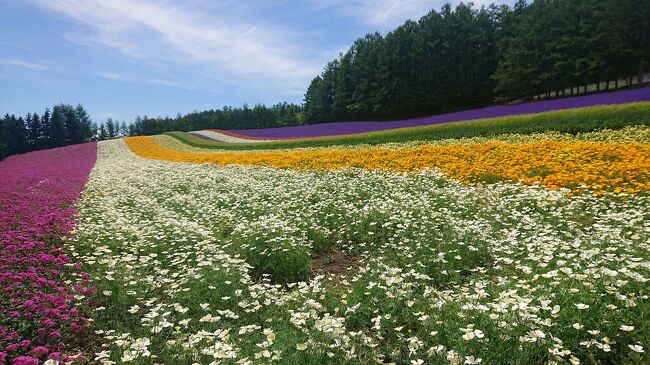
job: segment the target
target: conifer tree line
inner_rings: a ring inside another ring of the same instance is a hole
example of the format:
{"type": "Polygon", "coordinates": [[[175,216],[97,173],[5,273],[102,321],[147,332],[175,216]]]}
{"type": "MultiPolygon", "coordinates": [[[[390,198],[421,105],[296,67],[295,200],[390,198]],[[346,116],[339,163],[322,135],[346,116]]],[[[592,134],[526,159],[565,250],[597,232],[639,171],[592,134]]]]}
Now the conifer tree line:
{"type": "Polygon", "coordinates": [[[485,105],[502,100],[541,98],[596,91],[602,88],[619,87],[619,79],[626,85],[642,81],[650,59],[650,0],[537,0],[528,4],[521,0],[512,7],[492,5],[478,8],[471,4],[446,5],[439,11],[433,10],[418,21],[408,21],[387,34],[372,33],[356,40],[347,52],[326,65],[321,75],[313,79],[306,92],[304,106],[307,120],[312,123],[340,120],[377,120],[413,117],[485,105]],[[586,85],[595,85],[596,90],[588,90],[586,85]]]}
{"type": "Polygon", "coordinates": [[[268,107],[262,104],[258,104],[251,108],[246,104],[239,108],[227,107],[198,112],[196,111],[182,116],[178,114],[175,118],[163,117],[165,118],[136,117],[130,126],[130,135],[151,135],[163,133],[169,131],[188,131],[206,129],[221,129],[225,130],[236,129],[249,129],[278,127],[304,124],[306,122],[302,106],[283,102],[268,107]]]}
{"type": "Polygon", "coordinates": [[[119,123],[109,118],[98,127],[96,123],[91,120],[88,113],[80,103],[76,106],[66,104],[59,104],[50,109],[46,108],[42,115],[36,112],[27,114],[24,118],[7,114],[0,119],[0,159],[10,155],[86,142],[93,140],[101,140],[119,137],[127,135],[128,131],[125,122],[119,123]]]}

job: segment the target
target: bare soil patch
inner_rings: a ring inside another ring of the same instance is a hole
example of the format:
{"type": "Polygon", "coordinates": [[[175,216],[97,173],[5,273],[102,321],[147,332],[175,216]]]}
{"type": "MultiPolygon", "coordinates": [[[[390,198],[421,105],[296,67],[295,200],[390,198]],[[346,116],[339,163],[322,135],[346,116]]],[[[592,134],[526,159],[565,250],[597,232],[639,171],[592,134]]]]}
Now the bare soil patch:
{"type": "Polygon", "coordinates": [[[360,257],[349,253],[338,250],[332,250],[321,253],[312,260],[310,268],[312,275],[322,274],[339,275],[346,274],[349,269],[359,266],[361,261],[360,257]]]}

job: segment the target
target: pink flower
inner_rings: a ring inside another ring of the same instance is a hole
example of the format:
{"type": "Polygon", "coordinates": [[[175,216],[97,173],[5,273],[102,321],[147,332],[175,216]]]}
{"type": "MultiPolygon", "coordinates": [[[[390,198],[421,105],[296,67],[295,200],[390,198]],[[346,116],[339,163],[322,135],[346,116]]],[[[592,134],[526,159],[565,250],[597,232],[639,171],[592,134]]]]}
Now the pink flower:
{"type": "Polygon", "coordinates": [[[39,358],[45,355],[49,352],[48,348],[44,346],[38,346],[31,350],[29,354],[35,357],[39,358]]]}
{"type": "Polygon", "coordinates": [[[40,361],[36,358],[29,356],[19,356],[14,359],[12,363],[14,365],[38,365],[40,361]]]}
{"type": "Polygon", "coordinates": [[[90,324],[81,311],[68,305],[76,293],[92,294],[94,290],[80,264],[71,262],[70,257],[60,243],[62,238],[73,230],[77,213],[72,203],[79,197],[96,159],[96,143],[89,143],[13,156],[0,162],[0,247],[0,296],[9,299],[5,306],[0,306],[0,323],[9,323],[9,327],[0,326],[0,350],[0,365],[8,363],[22,365],[39,364],[38,357],[44,357],[52,350],[57,349],[57,358],[65,357],[58,350],[73,351],[69,344],[82,342],[84,337],[79,335],[90,324]],[[7,332],[14,327],[20,331],[7,332]]]}

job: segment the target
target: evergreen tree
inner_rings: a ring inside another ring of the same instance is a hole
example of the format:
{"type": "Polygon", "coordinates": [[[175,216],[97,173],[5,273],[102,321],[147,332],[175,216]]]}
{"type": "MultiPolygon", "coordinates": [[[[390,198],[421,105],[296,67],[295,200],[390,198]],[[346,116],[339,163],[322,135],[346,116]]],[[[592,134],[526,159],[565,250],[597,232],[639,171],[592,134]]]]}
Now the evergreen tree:
{"type": "Polygon", "coordinates": [[[109,137],[106,129],[103,123],[101,123],[99,129],[99,134],[98,139],[101,141],[109,139],[109,137]]]}
{"type": "Polygon", "coordinates": [[[94,135],[92,128],[92,122],[88,114],[84,108],[81,104],[77,104],[74,110],[77,121],[80,129],[80,137],[81,141],[86,142],[90,140],[94,135]]]}
{"type": "Polygon", "coordinates": [[[41,138],[42,140],[40,148],[48,148],[52,147],[51,138],[51,116],[50,109],[46,108],[42,116],[41,121],[41,138]]]}
{"type": "Polygon", "coordinates": [[[13,115],[6,114],[4,117],[2,122],[4,131],[2,133],[5,140],[5,151],[3,154],[7,156],[10,155],[22,153],[29,151],[28,133],[23,117],[17,118],[13,115]]]}
{"type": "Polygon", "coordinates": [[[106,120],[105,124],[106,128],[107,136],[108,139],[112,139],[116,137],[116,124],[110,117],[106,120]]]}
{"type": "Polygon", "coordinates": [[[41,149],[41,137],[43,132],[41,123],[41,119],[38,113],[27,114],[26,120],[28,131],[28,139],[30,144],[32,145],[32,149],[41,149]]]}
{"type": "MultiPolygon", "coordinates": [[[[311,81],[305,93],[303,105],[280,103],[270,106],[260,104],[235,108],[230,106],[171,117],[138,116],[128,125],[108,119],[98,130],[83,107],[59,104],[39,118],[38,113],[26,116],[28,148],[42,148],[129,135],[151,135],[176,130],[267,128],[344,120],[371,120],[400,119],[475,107],[499,101],[561,96],[586,91],[588,85],[619,86],[619,79],[641,82],[644,73],[650,69],[650,0],[540,0],[529,2],[518,0],[514,7],[490,5],[477,7],[470,3],[461,3],[457,6],[445,5],[438,11],[432,10],[417,21],[409,20],[386,34],[370,33],[356,40],[349,49],[327,64],[321,73],[311,81]]],[[[2,120],[3,154],[22,150],[20,118],[6,116],[2,120]]]]}
{"type": "Polygon", "coordinates": [[[78,118],[75,108],[71,105],[64,104],[60,104],[59,107],[65,119],[66,140],[66,144],[76,144],[84,142],[83,134],[84,134],[80,120],[78,118]]]}
{"type": "Polygon", "coordinates": [[[90,129],[90,140],[94,141],[98,140],[99,135],[97,134],[99,133],[98,126],[96,122],[91,122],[90,129]]]}
{"type": "Polygon", "coordinates": [[[63,110],[59,104],[53,108],[50,123],[49,133],[50,141],[50,147],[60,147],[66,145],[67,140],[66,129],[66,117],[63,110]]]}
{"type": "Polygon", "coordinates": [[[7,122],[5,118],[4,117],[0,119],[0,161],[9,155],[8,147],[9,148],[8,144],[9,136],[7,130],[6,122],[7,122]]]}

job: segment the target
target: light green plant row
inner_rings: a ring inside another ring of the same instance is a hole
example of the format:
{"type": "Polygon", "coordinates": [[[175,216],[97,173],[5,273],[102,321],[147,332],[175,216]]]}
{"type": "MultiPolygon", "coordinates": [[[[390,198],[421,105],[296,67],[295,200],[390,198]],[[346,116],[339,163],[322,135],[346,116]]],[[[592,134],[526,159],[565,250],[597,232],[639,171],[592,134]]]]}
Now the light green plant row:
{"type": "MultiPolygon", "coordinates": [[[[550,132],[527,134],[508,134],[498,135],[491,137],[476,137],[455,139],[433,140],[422,140],[406,142],[385,143],[378,145],[361,144],[323,147],[325,149],[355,149],[373,147],[380,147],[390,149],[394,149],[417,146],[426,144],[433,145],[478,144],[490,141],[500,141],[516,143],[522,143],[546,140],[563,141],[591,141],[613,143],[650,143],[650,127],[643,125],[637,125],[635,126],[626,126],[619,130],[602,130],[590,132],[579,133],[575,135],[557,132],[550,132]]],[[[163,146],[176,151],[200,153],[207,153],[211,152],[218,153],[223,151],[194,146],[186,143],[178,139],[168,135],[157,135],[152,137],[156,142],[163,146]]],[[[293,150],[300,149],[314,149],[312,148],[296,148],[293,150]]],[[[244,153],[249,151],[238,151],[244,153]]]]}
{"type": "Polygon", "coordinates": [[[97,164],[79,204],[80,220],[75,234],[67,243],[77,261],[82,262],[99,288],[94,323],[98,339],[97,362],[103,364],[399,364],[558,364],[595,363],[632,364],[648,363],[650,251],[650,197],[628,195],[579,195],[569,197],[560,191],[504,184],[464,186],[430,170],[417,174],[396,174],[357,170],[305,172],[236,166],[224,167],[166,162],[136,158],[120,140],[99,143],[97,164]]]}

